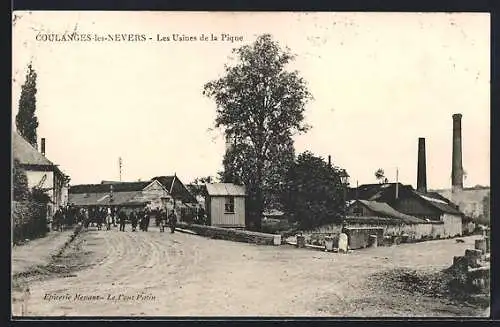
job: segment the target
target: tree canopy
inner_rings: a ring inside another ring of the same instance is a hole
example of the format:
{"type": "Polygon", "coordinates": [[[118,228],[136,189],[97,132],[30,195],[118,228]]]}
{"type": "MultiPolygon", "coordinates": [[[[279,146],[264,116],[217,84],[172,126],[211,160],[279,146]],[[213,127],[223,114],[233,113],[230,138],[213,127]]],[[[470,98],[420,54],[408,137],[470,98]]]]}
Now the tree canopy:
{"type": "Polygon", "coordinates": [[[344,198],[344,189],[345,185],[342,184],[341,176],[346,173],[345,170],[338,167],[328,165],[321,157],[316,156],[310,152],[307,151],[299,155],[287,174],[285,191],[284,196],[285,212],[290,215],[293,221],[299,222],[300,228],[305,229],[316,227],[325,224],[337,222],[341,222],[345,215],[346,209],[344,198]]]}
{"type": "Polygon", "coordinates": [[[19,133],[22,136],[32,145],[36,148],[37,146],[37,128],[39,124],[38,120],[35,114],[36,108],[36,100],[37,86],[36,88],[37,74],[33,68],[31,62],[28,66],[28,70],[25,82],[22,86],[18,113],[16,116],[16,126],[19,133]]]}
{"type": "Polygon", "coordinates": [[[276,191],[282,183],[284,173],[288,164],[294,156],[292,135],[306,131],[309,127],[303,123],[305,106],[312,97],[304,80],[297,71],[287,71],[286,67],[294,58],[288,48],[283,49],[267,33],[258,37],[254,43],[232,50],[237,57],[236,65],[226,65],[224,75],[219,79],[205,83],[204,94],[214,100],[217,108],[215,126],[224,130],[226,137],[231,142],[224,157],[224,170],[221,175],[223,181],[244,184],[247,189],[247,214],[250,228],[260,229],[262,212],[265,204],[271,193],[276,191]]]}

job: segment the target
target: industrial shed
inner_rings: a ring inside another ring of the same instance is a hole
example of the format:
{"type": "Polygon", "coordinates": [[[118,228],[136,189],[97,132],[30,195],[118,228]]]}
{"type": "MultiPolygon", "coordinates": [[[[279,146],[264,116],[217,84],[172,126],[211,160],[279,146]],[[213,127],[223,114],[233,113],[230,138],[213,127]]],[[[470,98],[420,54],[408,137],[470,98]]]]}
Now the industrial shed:
{"type": "Polygon", "coordinates": [[[209,223],[211,226],[235,228],[245,228],[245,205],[246,191],[244,186],[227,183],[215,183],[211,184],[206,184],[206,196],[205,205],[209,223]]]}

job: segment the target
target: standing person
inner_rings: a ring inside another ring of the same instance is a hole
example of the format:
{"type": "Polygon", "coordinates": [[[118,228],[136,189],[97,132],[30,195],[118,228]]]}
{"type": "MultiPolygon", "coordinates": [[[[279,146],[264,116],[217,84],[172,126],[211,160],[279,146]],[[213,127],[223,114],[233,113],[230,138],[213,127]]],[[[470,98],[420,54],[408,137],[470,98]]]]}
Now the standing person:
{"type": "Polygon", "coordinates": [[[117,225],[116,220],[117,222],[117,217],[118,209],[114,207],[111,208],[112,218],[112,222],[114,227],[118,226],[117,225]]]}
{"type": "Polygon", "coordinates": [[[87,223],[87,227],[89,226],[90,222],[90,220],[89,209],[85,208],[84,210],[83,208],[83,213],[84,219],[87,223]]]}
{"type": "Polygon", "coordinates": [[[143,208],[139,209],[137,213],[137,217],[139,225],[140,230],[143,231],[144,229],[143,224],[144,226],[144,213],[142,209],[143,208]]]}
{"type": "Polygon", "coordinates": [[[148,230],[149,225],[150,221],[150,218],[151,214],[149,209],[147,207],[144,214],[144,221],[145,219],[144,226],[144,231],[147,232],[148,230]]]}
{"type": "Polygon", "coordinates": [[[171,232],[172,233],[176,232],[175,231],[177,220],[177,216],[174,208],[171,213],[169,217],[169,224],[171,232]]]}
{"type": "Polygon", "coordinates": [[[166,220],[164,209],[161,209],[158,214],[157,217],[158,222],[159,220],[159,224],[160,232],[164,232],[165,228],[165,218],[166,220]]]}
{"type": "Polygon", "coordinates": [[[53,218],[53,227],[55,230],[60,231],[62,228],[62,215],[60,210],[58,207],[55,212],[53,218]]]}
{"type": "Polygon", "coordinates": [[[132,227],[132,231],[134,232],[136,231],[137,223],[137,212],[136,214],[135,210],[131,210],[133,211],[130,214],[130,218],[132,227]]]}
{"type": "Polygon", "coordinates": [[[118,213],[118,218],[120,227],[119,230],[121,231],[125,231],[126,217],[127,219],[125,212],[124,213],[123,209],[120,209],[118,213]]]}
{"type": "Polygon", "coordinates": [[[108,208],[106,218],[106,230],[108,230],[109,231],[111,229],[112,219],[113,221],[112,216],[111,208],[108,208]]]}

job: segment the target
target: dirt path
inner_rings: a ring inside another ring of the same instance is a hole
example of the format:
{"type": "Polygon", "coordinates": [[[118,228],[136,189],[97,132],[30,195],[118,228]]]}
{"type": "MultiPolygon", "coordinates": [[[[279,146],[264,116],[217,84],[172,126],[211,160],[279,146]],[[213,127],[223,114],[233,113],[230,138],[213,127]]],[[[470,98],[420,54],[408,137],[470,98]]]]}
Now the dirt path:
{"type": "Polygon", "coordinates": [[[38,239],[32,240],[28,243],[20,246],[16,246],[12,247],[12,274],[15,274],[23,272],[38,265],[43,265],[49,263],[51,259],[51,255],[55,254],[64,244],[69,238],[69,237],[73,232],[73,230],[66,230],[68,231],[58,232],[54,231],[49,233],[44,237],[38,239]]]}
{"type": "Polygon", "coordinates": [[[401,267],[426,270],[441,269],[450,266],[454,255],[463,255],[464,250],[474,245],[473,237],[465,238],[466,243],[457,243],[453,239],[364,250],[345,255],[320,252],[283,246],[279,247],[261,246],[210,239],[182,233],[161,233],[153,227],[149,232],[87,231],[78,236],[65,258],[60,259],[74,271],[69,275],[57,275],[30,283],[31,294],[28,303],[28,315],[47,316],[190,316],[395,316],[446,316],[469,315],[473,310],[464,310],[455,304],[424,298],[419,302],[410,296],[396,296],[390,292],[390,285],[378,290],[368,287],[366,283],[374,273],[401,267]]]}

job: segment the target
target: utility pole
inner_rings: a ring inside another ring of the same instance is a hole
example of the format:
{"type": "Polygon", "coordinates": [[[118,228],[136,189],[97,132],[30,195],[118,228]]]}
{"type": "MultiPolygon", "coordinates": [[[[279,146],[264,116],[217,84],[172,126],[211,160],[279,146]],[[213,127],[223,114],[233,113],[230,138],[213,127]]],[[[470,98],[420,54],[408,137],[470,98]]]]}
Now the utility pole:
{"type": "Polygon", "coordinates": [[[122,179],[122,159],[120,156],[118,161],[119,163],[119,180],[121,183],[122,179]]]}

